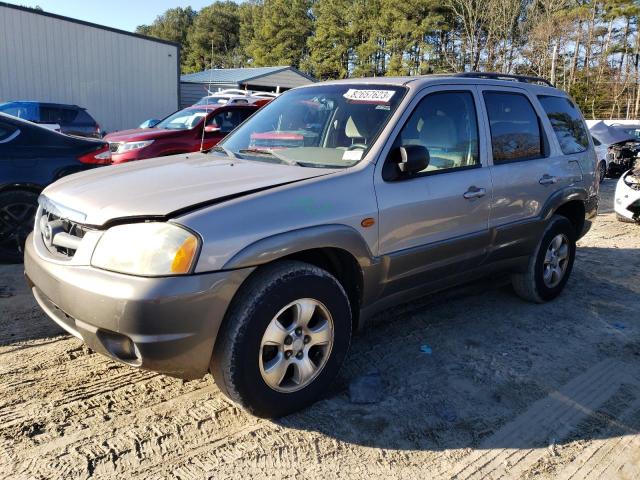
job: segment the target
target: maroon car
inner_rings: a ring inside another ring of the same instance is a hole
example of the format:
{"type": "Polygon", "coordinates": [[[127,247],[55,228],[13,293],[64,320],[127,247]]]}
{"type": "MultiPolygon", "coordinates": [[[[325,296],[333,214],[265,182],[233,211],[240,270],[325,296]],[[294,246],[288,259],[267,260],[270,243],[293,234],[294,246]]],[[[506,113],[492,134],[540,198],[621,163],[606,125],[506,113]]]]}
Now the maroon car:
{"type": "Polygon", "coordinates": [[[214,146],[236,127],[255,112],[260,107],[255,105],[197,105],[180,110],[165,118],[152,128],[140,128],[115,132],[103,137],[109,142],[113,163],[120,163],[137,160],[210,149],[214,146]]]}

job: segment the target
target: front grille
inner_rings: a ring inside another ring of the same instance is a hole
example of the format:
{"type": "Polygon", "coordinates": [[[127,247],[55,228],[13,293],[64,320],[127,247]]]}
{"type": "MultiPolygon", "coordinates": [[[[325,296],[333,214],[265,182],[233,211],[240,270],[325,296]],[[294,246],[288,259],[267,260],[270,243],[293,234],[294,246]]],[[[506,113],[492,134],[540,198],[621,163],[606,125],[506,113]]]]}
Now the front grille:
{"type": "Polygon", "coordinates": [[[109,146],[111,153],[116,153],[120,145],[120,143],[116,142],[111,142],[110,141],[109,146]]]}
{"type": "Polygon", "coordinates": [[[38,221],[38,229],[43,241],[49,252],[59,257],[68,258],[72,258],[87,230],[84,226],[50,212],[43,208],[41,215],[38,221]]]}

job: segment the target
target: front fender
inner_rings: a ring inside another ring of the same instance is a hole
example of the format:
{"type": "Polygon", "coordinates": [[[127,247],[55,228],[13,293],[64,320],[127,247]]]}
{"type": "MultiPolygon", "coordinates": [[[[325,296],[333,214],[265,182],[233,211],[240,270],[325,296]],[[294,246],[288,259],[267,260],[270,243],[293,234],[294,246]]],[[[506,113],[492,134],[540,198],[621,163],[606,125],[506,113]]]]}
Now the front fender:
{"type": "Polygon", "coordinates": [[[362,268],[370,267],[374,262],[374,258],[364,238],[353,228],[345,225],[331,224],[293,230],[277,234],[257,241],[243,248],[224,264],[223,269],[235,269],[261,265],[302,251],[321,248],[339,248],[352,254],[362,268]]]}

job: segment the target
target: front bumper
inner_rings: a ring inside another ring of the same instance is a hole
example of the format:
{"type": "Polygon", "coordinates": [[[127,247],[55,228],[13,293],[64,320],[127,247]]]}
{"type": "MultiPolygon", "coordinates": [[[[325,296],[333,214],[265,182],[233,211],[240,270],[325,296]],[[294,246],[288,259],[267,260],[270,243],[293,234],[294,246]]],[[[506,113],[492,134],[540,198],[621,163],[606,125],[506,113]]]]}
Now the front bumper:
{"type": "Polygon", "coordinates": [[[251,272],[252,268],[195,275],[155,278],[138,277],[110,272],[87,266],[75,266],[52,262],[41,256],[34,247],[34,238],[32,233],[27,239],[25,253],[25,275],[37,301],[44,311],[65,330],[81,339],[93,350],[130,365],[186,379],[200,378],[207,373],[217,333],[229,304],[241,284],[251,272]]]}
{"type": "Polygon", "coordinates": [[[631,171],[622,175],[616,185],[614,201],[614,211],[619,215],[631,220],[640,221],[640,190],[633,189],[625,183],[625,178],[631,174],[631,171]]]}

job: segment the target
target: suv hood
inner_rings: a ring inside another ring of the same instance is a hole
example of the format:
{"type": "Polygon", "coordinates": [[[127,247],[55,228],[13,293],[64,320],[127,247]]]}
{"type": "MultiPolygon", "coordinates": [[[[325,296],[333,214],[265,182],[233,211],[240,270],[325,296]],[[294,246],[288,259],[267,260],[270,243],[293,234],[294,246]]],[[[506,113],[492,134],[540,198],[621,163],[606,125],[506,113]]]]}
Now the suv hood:
{"type": "Polygon", "coordinates": [[[294,182],[324,175],[337,171],[336,169],[311,168],[229,158],[216,154],[195,153],[160,158],[104,167],[64,177],[45,189],[42,194],[59,207],[76,212],[76,221],[89,225],[101,226],[112,220],[130,217],[167,217],[182,211],[294,182]]]}

